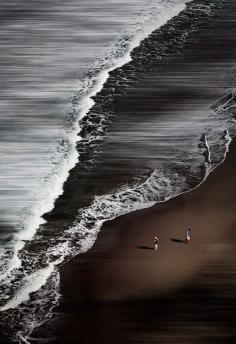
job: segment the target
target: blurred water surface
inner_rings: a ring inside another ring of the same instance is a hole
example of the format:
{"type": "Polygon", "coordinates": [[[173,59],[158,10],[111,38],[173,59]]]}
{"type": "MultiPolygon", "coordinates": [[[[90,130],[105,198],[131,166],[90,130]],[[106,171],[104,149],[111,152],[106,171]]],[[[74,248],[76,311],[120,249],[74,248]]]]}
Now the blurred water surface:
{"type": "Polygon", "coordinates": [[[1,48],[0,65],[0,213],[0,234],[3,238],[17,226],[22,213],[37,197],[43,178],[48,174],[51,167],[50,158],[60,136],[64,118],[67,114],[72,93],[77,87],[76,83],[100,55],[115,41],[122,31],[127,29],[138,20],[139,14],[154,3],[149,0],[82,0],[49,0],[31,1],[11,0],[0,3],[0,44],[1,48]]]}

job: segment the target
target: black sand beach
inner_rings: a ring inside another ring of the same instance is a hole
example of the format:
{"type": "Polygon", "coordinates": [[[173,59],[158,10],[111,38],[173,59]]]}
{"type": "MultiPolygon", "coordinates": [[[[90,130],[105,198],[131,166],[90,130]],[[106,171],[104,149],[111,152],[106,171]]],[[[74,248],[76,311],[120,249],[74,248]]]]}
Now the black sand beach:
{"type": "MultiPolygon", "coordinates": [[[[181,344],[218,343],[233,343],[235,336],[234,324],[235,320],[235,206],[236,183],[235,179],[236,163],[235,157],[236,145],[234,140],[227,160],[198,188],[176,198],[146,210],[135,212],[105,223],[102,227],[94,247],[88,253],[80,255],[61,269],[61,287],[62,299],[53,320],[35,333],[37,338],[47,333],[53,343],[140,343],[177,343],[181,344]],[[192,246],[177,241],[183,239],[184,229],[189,226],[193,229],[192,246]],[[153,238],[156,233],[159,237],[160,247],[157,253],[152,251],[153,238]]],[[[114,183],[118,185],[126,180],[137,171],[149,168],[150,156],[157,154],[164,154],[165,149],[158,151],[158,145],[150,151],[153,142],[151,138],[143,136],[146,116],[151,124],[152,116],[165,116],[183,112],[195,112],[196,117],[202,111],[209,111],[212,104],[233,86],[228,84],[227,75],[234,68],[236,53],[235,45],[236,15],[236,5],[234,1],[227,1],[217,18],[193,35],[179,55],[152,65],[134,88],[115,103],[115,117],[112,122],[109,134],[101,150],[95,166],[79,180],[80,172],[73,170],[71,179],[74,183],[77,177],[77,190],[68,180],[63,197],[59,200],[53,214],[49,215],[48,220],[58,220],[59,214],[65,217],[71,204],[87,204],[82,200],[90,194],[106,192],[114,183]],[[139,133],[139,127],[133,124],[138,122],[143,131],[139,133]],[[136,144],[135,138],[138,134],[140,145],[136,144]]]]}
{"type": "MultiPolygon", "coordinates": [[[[121,343],[199,344],[210,343],[231,344],[235,337],[235,249],[236,141],[231,144],[230,152],[225,161],[196,189],[210,167],[222,161],[227,147],[228,132],[235,137],[234,121],[235,117],[234,107],[231,114],[213,112],[212,105],[234,89],[236,53],[236,4],[234,0],[215,1],[210,11],[205,0],[190,2],[186,10],[148,37],[132,53],[132,61],[111,73],[101,92],[94,97],[95,104],[81,124],[81,141],[77,143],[81,161],[71,170],[62,195],[56,200],[54,209],[43,216],[48,222],[40,227],[34,240],[26,242],[22,256],[23,266],[28,268],[27,258],[34,257],[33,264],[45,267],[48,263],[46,254],[55,246],[69,242],[68,247],[76,250],[81,234],[79,230],[74,243],[68,239],[66,230],[72,226],[79,209],[90,206],[97,196],[106,195],[122,188],[130,203],[118,198],[118,202],[108,203],[107,209],[101,201],[101,213],[89,211],[84,226],[85,236],[93,231],[96,221],[108,218],[116,218],[103,224],[93,248],[60,266],[60,288],[61,298],[50,319],[31,333],[29,341],[37,340],[58,344],[94,343],[98,344],[121,343]],[[131,191],[133,185],[138,185],[149,178],[155,170],[161,186],[156,196],[151,186],[144,196],[138,189],[137,195],[145,202],[137,202],[131,191]],[[191,188],[195,189],[144,210],[132,212],[131,202],[143,207],[149,202],[160,201],[191,188]],[[186,227],[192,227],[192,242],[190,246],[182,242],[186,227]],[[153,240],[155,235],[159,238],[160,246],[157,252],[153,252],[153,240]],[[114,204],[124,213],[129,213],[120,217],[114,204]],[[202,142],[205,133],[209,141],[202,142]]],[[[6,327],[22,330],[17,320],[17,309],[12,311],[15,324],[3,322],[3,333],[6,327]]],[[[30,302],[19,314],[19,318],[30,312],[30,302]]],[[[34,308],[40,312],[40,305],[35,294],[34,308]]],[[[6,338],[0,343],[9,344],[9,331],[6,338]]],[[[57,260],[57,252],[50,255],[57,260]]]]}

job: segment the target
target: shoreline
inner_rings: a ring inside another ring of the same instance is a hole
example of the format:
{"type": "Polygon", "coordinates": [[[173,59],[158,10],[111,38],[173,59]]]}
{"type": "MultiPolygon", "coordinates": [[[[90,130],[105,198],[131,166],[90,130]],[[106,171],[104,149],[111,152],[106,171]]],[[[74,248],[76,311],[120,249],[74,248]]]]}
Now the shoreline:
{"type": "MultiPolygon", "coordinates": [[[[232,249],[236,243],[233,229],[236,224],[233,207],[236,191],[236,183],[234,179],[235,165],[236,140],[232,141],[229,153],[224,163],[215,170],[201,186],[188,194],[182,195],[146,210],[137,211],[108,222],[101,229],[94,247],[88,252],[77,257],[61,268],[61,288],[63,297],[59,306],[56,311],[56,318],[53,327],[57,334],[57,343],[74,343],[75,340],[83,338],[90,325],[86,321],[90,318],[98,322],[108,306],[110,316],[116,316],[116,312],[124,307],[129,314],[129,318],[138,333],[137,320],[132,317],[132,309],[141,310],[154,302],[156,305],[171,301],[175,305],[182,291],[197,280],[206,267],[216,264],[218,266],[232,254],[232,249]],[[191,246],[171,241],[171,239],[182,240],[186,221],[193,229],[191,246]],[[160,240],[159,249],[157,253],[152,250],[153,235],[157,233],[160,240]],[[58,328],[58,324],[63,323],[63,328],[58,328]],[[84,318],[84,310],[87,314],[84,318]]],[[[103,334],[98,339],[99,343],[107,342],[103,334]]],[[[122,310],[119,320],[123,323],[125,315],[122,310]]],[[[125,331],[127,338],[134,333],[130,331],[125,331]]],[[[194,295],[189,301],[194,302],[194,295]]],[[[112,334],[108,328],[109,337],[112,334]]],[[[215,285],[216,291],[219,286],[215,285]]]]}
{"type": "MultiPolygon", "coordinates": [[[[221,19],[217,18],[215,23],[210,24],[211,30],[203,30],[191,39],[183,50],[183,55],[177,55],[173,65],[174,56],[165,62],[157,62],[147,69],[144,76],[135,87],[114,102],[116,116],[112,122],[109,134],[104,142],[99,158],[91,169],[73,169],[63,194],[57,201],[54,210],[44,216],[48,221],[39,231],[43,238],[27,247],[38,254],[40,250],[46,252],[51,232],[57,234],[51,241],[60,253],[60,244],[64,238],[68,239],[68,255],[81,246],[75,228],[75,236],[66,236],[66,225],[77,211],[86,204],[92,195],[103,195],[107,189],[120,185],[132,175],[138,175],[138,171],[150,171],[156,166],[162,168],[160,161],[168,161],[170,170],[179,160],[184,164],[179,166],[180,178],[184,170],[180,166],[189,166],[190,180],[195,180],[194,170],[198,176],[198,168],[194,169],[194,162],[199,156],[204,166],[208,166],[202,148],[198,152],[200,135],[205,132],[205,128],[216,129],[216,136],[210,138],[209,144],[213,153],[213,164],[219,156],[223,158],[222,149],[227,123],[208,120],[209,104],[225,90],[223,86],[216,85],[219,67],[223,74],[231,65],[234,58],[228,55],[231,50],[229,40],[226,51],[215,60],[215,53],[221,50],[222,43],[230,28],[226,27],[220,41],[214,38],[219,38],[221,19]],[[185,149],[189,144],[191,148],[189,157],[185,149]],[[209,66],[208,64],[211,59],[216,62],[209,66]],[[202,132],[201,121],[206,124],[202,132]],[[209,47],[209,37],[214,37],[209,47]]],[[[62,300],[56,311],[59,318],[54,318],[32,333],[37,337],[48,337],[52,331],[51,326],[55,328],[54,336],[62,343],[67,343],[68,337],[72,344],[83,337],[84,341],[90,343],[85,336],[90,327],[90,318],[96,322],[101,318],[90,309],[98,309],[99,314],[103,317],[109,304],[116,305],[119,310],[125,303],[132,314],[132,302],[143,303],[137,310],[138,316],[142,307],[153,302],[158,306],[161,298],[166,298],[176,293],[197,276],[202,267],[207,265],[213,256],[221,256],[223,247],[220,243],[225,234],[214,220],[214,244],[209,243],[210,238],[195,234],[199,226],[205,234],[207,220],[215,218],[211,212],[205,216],[205,223],[199,220],[199,200],[192,200],[192,195],[199,194],[204,185],[209,184],[208,177],[206,183],[202,182],[191,190],[182,193],[149,209],[140,210],[118,217],[104,223],[93,248],[87,254],[82,254],[61,268],[62,274],[62,300]],[[189,247],[173,240],[182,240],[185,228],[191,226],[193,229],[193,245],[189,247]],[[153,240],[156,233],[160,240],[160,248],[155,257],[152,250],[153,240]],[[77,333],[78,325],[81,333],[77,333]],[[71,334],[67,329],[72,328],[71,334]]],[[[91,225],[94,220],[125,211],[128,200],[123,198],[123,203],[115,197],[112,208],[109,202],[100,202],[101,206],[95,209],[95,213],[88,210],[85,245],[89,244],[91,225]],[[109,209],[115,212],[109,214],[109,209]]],[[[159,194],[159,189],[152,184],[142,192],[145,201],[150,198],[150,193],[159,194]]],[[[156,181],[163,181],[164,193],[169,190],[169,178],[168,173],[156,181]]],[[[130,316],[128,323],[133,327],[137,327],[137,321],[130,316]]],[[[130,202],[136,202],[135,195],[139,201],[140,189],[137,195],[130,194],[130,202]]],[[[176,172],[177,191],[181,180],[176,172]]],[[[122,311],[119,321],[124,323],[125,315],[122,311]]],[[[206,198],[205,202],[206,208],[212,201],[206,198]]],[[[102,344],[106,343],[102,335],[99,339],[102,344]]],[[[165,42],[165,28],[161,35],[165,42]]],[[[137,334],[129,332],[126,338],[137,334]]],[[[216,208],[217,212],[221,213],[221,207],[216,208]]],[[[228,226],[227,215],[223,215],[228,226]]],[[[40,306],[42,310],[44,305],[42,299],[40,306]]],[[[48,279],[45,289],[51,283],[48,279]]],[[[111,319],[115,315],[111,309],[111,319]]],[[[227,148],[227,138],[224,142],[227,148]]],[[[83,232],[80,239],[84,239],[83,232]]]]}
{"type": "MultiPolygon", "coordinates": [[[[126,236],[129,237],[134,234],[136,228],[145,226],[144,222],[149,219],[149,217],[157,216],[165,218],[165,214],[173,208],[188,207],[186,203],[190,201],[192,202],[192,198],[199,198],[204,190],[212,188],[212,184],[220,177],[217,176],[222,174],[229,164],[229,162],[232,158],[233,151],[236,150],[236,140],[233,140],[230,150],[224,162],[211,173],[206,180],[191,190],[179,195],[164,202],[158,203],[150,208],[135,211],[104,223],[101,228],[94,246],[89,251],[74,258],[74,261],[96,259],[102,258],[103,259],[111,258],[118,259],[123,259],[126,255],[129,257],[133,254],[136,259],[136,252],[129,252],[130,248],[134,249],[143,245],[151,248],[154,236],[150,236],[150,240],[142,242],[138,239],[146,236],[141,233],[142,229],[138,229],[138,238],[131,241],[136,242],[137,246],[128,244],[124,244],[123,241],[126,241],[126,236]],[[126,234],[125,226],[129,227],[126,234]],[[112,245],[108,245],[111,241],[115,243],[112,245]],[[118,240],[114,241],[117,236],[118,240]],[[140,225],[140,220],[143,223],[140,225]]],[[[176,236],[180,240],[184,238],[184,229],[189,226],[191,227],[191,223],[181,218],[181,221],[185,221],[186,225],[179,226],[179,229],[172,231],[172,228],[166,228],[163,234],[162,226],[158,226],[157,233],[160,231],[160,238],[164,235],[165,241],[163,245],[170,244],[166,241],[166,237],[176,236]]],[[[218,234],[220,238],[222,233],[219,229],[219,232],[215,232],[214,242],[218,234]]],[[[162,244],[160,239],[158,254],[160,255],[162,244]]],[[[94,270],[93,274],[99,276],[100,272],[94,270]]],[[[191,246],[194,250],[194,229],[193,232],[193,242],[191,246]]],[[[209,243],[210,238],[206,237],[206,243],[209,243]]],[[[185,218],[191,217],[188,213],[185,218]]],[[[156,231],[153,227],[153,235],[156,231]]],[[[161,224],[164,220],[159,220],[161,224]]],[[[151,222],[152,228],[154,224],[151,222]]],[[[185,248],[189,248],[185,244],[185,248]]]]}

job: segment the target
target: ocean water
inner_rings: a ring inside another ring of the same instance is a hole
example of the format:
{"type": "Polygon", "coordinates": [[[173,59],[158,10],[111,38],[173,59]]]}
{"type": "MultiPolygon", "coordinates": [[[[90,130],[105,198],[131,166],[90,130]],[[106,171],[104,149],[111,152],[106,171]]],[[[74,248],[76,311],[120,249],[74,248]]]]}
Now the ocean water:
{"type": "MultiPolygon", "coordinates": [[[[226,91],[220,86],[214,87],[216,80],[207,80],[207,88],[194,97],[204,99],[197,110],[190,111],[187,103],[181,106],[181,92],[174,96],[180,99],[180,108],[171,107],[171,92],[163,105],[163,100],[152,109],[148,102],[148,95],[155,91],[155,86],[149,86],[157,63],[177,56],[186,42],[219,11],[223,1],[137,1],[134,6],[131,1],[81,1],[74,1],[65,4],[59,1],[39,2],[37,8],[27,1],[23,4],[15,2],[3,6],[4,15],[2,38],[9,37],[5,45],[1,77],[5,78],[3,91],[1,149],[1,243],[1,324],[10,328],[12,341],[31,342],[32,331],[51,317],[60,297],[60,279],[58,267],[63,261],[89,249],[93,244],[103,222],[131,211],[147,207],[166,200],[199,185],[225,158],[230,143],[234,125],[234,113],[229,110],[229,104],[233,103],[234,95],[228,86],[227,91],[231,96],[212,107],[210,101],[215,100],[226,91]],[[74,195],[78,195],[83,178],[78,183],[74,176],[74,170],[86,172],[97,168],[97,174],[120,174],[119,183],[113,183],[114,179],[110,178],[106,192],[92,188],[89,192],[90,199],[86,207],[81,207],[74,195]],[[62,225],[48,227],[42,215],[53,209],[55,200],[62,194],[55,206],[55,214],[65,213],[70,198],[70,208],[75,209],[77,215],[65,229],[62,225]],[[129,109],[129,97],[134,87],[147,93],[145,100],[129,109]],[[157,118],[155,109],[163,107],[163,114],[157,118]],[[142,109],[142,105],[148,108],[148,120],[142,109]],[[203,92],[208,90],[209,100],[203,97],[203,92]]],[[[173,82],[181,77],[173,68],[170,72],[173,82]]],[[[182,92],[186,94],[190,81],[186,79],[182,92]]],[[[200,69],[202,73],[210,66],[205,66],[200,69]]],[[[161,69],[156,79],[161,80],[161,69]]],[[[162,88],[167,80],[163,78],[162,88]]]]}
{"type": "MultiPolygon", "coordinates": [[[[23,215],[26,209],[32,210],[32,204],[38,202],[42,182],[49,176],[56,162],[55,152],[58,148],[58,141],[66,135],[63,128],[65,116],[68,114],[73,93],[80,88],[81,79],[86,71],[91,68],[97,59],[112,49],[112,45],[124,31],[135,31],[136,23],[140,24],[151,16],[152,8],[154,1],[120,1],[66,1],[40,1],[36,2],[12,0],[0,4],[1,14],[1,33],[0,39],[2,51],[0,64],[1,90],[1,108],[0,125],[1,129],[0,180],[1,189],[0,200],[0,213],[1,237],[8,239],[10,233],[21,228],[23,215]]],[[[111,67],[114,61],[110,61],[111,67]]]]}

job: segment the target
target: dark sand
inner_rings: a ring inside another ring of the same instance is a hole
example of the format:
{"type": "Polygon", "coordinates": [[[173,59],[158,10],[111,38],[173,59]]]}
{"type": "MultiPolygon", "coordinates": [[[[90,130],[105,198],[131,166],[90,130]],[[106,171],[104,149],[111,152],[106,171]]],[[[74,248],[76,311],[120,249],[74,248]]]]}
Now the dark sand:
{"type": "Polygon", "coordinates": [[[56,343],[111,343],[145,342],[152,343],[232,343],[235,336],[234,325],[236,318],[234,289],[236,284],[235,230],[236,226],[235,210],[236,194],[236,142],[234,141],[226,161],[197,189],[145,211],[139,211],[109,222],[104,225],[94,246],[88,253],[81,255],[64,267],[61,280],[63,300],[59,308],[53,331],[56,336],[56,343]],[[185,229],[189,224],[192,228],[192,246],[177,241],[183,239],[185,229]],[[158,234],[160,245],[158,252],[152,251],[154,234],[158,234]]]}

